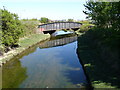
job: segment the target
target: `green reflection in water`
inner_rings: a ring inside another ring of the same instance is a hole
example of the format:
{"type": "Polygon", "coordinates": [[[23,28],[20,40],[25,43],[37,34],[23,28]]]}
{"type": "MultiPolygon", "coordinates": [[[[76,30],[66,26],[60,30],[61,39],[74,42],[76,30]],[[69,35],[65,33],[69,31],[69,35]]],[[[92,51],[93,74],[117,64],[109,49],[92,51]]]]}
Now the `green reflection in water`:
{"type": "Polygon", "coordinates": [[[19,55],[13,58],[3,66],[2,71],[2,88],[18,88],[21,83],[27,78],[27,73],[26,75],[27,68],[23,67],[22,66],[20,61],[18,60],[24,56],[30,55],[29,54],[34,52],[36,49],[37,45],[35,46],[34,46],[23,52],[19,55]]]}
{"type": "Polygon", "coordinates": [[[16,60],[13,60],[9,62],[5,65],[4,65],[2,69],[3,69],[2,72],[2,88],[17,88],[21,82],[22,83],[27,77],[26,72],[26,68],[23,68],[21,65],[20,60],[19,62],[16,58],[16,60]]]}

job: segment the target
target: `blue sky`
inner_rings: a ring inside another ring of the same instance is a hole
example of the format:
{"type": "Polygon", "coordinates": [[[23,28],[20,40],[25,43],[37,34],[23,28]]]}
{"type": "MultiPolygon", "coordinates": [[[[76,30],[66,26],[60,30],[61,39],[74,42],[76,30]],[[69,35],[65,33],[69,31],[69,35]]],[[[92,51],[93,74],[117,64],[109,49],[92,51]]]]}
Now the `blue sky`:
{"type": "Polygon", "coordinates": [[[85,10],[84,6],[82,5],[85,4],[86,0],[2,0],[4,1],[0,1],[0,8],[3,8],[4,5],[6,9],[11,12],[14,13],[19,14],[17,15],[21,18],[20,19],[26,18],[24,19],[29,18],[29,19],[31,18],[35,18],[40,19],[40,17],[46,17],[50,19],[55,20],[67,19],[71,18],[76,20],[80,19],[78,20],[85,20],[86,15],[83,12],[83,10],[85,10]]]}

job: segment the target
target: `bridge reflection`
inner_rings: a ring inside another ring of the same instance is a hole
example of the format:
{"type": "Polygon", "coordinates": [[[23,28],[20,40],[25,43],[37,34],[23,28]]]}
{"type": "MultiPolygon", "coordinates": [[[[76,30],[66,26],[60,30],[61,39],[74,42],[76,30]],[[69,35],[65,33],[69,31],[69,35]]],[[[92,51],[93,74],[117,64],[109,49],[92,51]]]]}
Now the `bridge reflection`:
{"type": "Polygon", "coordinates": [[[50,40],[44,43],[39,46],[41,48],[48,48],[53,47],[60,46],[73,42],[77,40],[77,36],[73,36],[71,37],[67,37],[59,39],[51,40],[50,40]]]}

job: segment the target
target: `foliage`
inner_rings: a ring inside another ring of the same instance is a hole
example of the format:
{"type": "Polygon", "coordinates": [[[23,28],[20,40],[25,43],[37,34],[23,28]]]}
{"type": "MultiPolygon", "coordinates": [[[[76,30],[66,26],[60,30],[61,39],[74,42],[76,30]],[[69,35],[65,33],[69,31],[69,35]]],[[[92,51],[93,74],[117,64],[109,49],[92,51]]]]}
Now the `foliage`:
{"type": "Polygon", "coordinates": [[[82,26],[81,24],[80,31],[81,32],[85,32],[89,30],[89,29],[95,25],[91,24],[83,24],[82,26]]]}
{"type": "Polygon", "coordinates": [[[120,36],[120,9],[119,11],[120,6],[120,2],[94,2],[88,1],[85,6],[87,10],[83,12],[89,16],[87,17],[92,19],[90,20],[93,20],[95,25],[96,25],[96,26],[92,32],[93,32],[92,34],[97,38],[95,39],[99,39],[102,44],[105,44],[111,47],[112,48],[116,48],[114,47],[118,48],[119,44],[120,36]]]}
{"type": "Polygon", "coordinates": [[[79,21],[79,23],[86,24],[90,24],[90,20],[81,20],[83,21],[79,21]]]}
{"type": "Polygon", "coordinates": [[[88,1],[85,6],[86,7],[86,11],[83,12],[88,15],[88,18],[92,20],[96,26],[93,28],[89,30],[78,38],[78,55],[81,60],[86,67],[85,68],[91,82],[94,87],[99,88],[97,87],[106,88],[120,88],[120,75],[119,71],[120,67],[119,68],[120,62],[120,55],[119,57],[120,49],[120,10],[119,11],[120,6],[120,2],[92,2],[88,1]],[[90,64],[90,66],[86,66],[86,64],[90,64]]]}
{"type": "Polygon", "coordinates": [[[33,19],[22,19],[22,21],[39,21],[35,18],[31,18],[33,19]]]}
{"type": "Polygon", "coordinates": [[[82,23],[81,27],[80,25],[80,30],[78,30],[82,33],[87,31],[91,28],[95,26],[96,25],[92,24],[91,20],[81,20],[83,21],[79,21],[78,23],[82,23]]]}
{"type": "Polygon", "coordinates": [[[6,10],[2,10],[1,8],[0,12],[2,12],[2,16],[1,14],[2,20],[2,44],[6,47],[12,47],[16,45],[17,45],[17,44],[19,40],[20,35],[23,33],[23,28],[21,23],[18,19],[18,16],[15,14],[11,13],[6,10]]]}
{"type": "Polygon", "coordinates": [[[36,44],[42,41],[50,38],[50,35],[48,34],[35,34],[28,36],[23,39],[22,37],[19,41],[20,48],[19,46],[18,48],[13,51],[15,52],[10,52],[5,54],[4,56],[6,56],[0,61],[5,62],[11,59],[15,56],[21,54],[19,55],[25,54],[21,52],[25,52],[23,51],[27,52],[26,51],[28,48],[30,53],[31,52],[31,48],[34,48],[32,47],[37,45],[36,44]]]}
{"type": "Polygon", "coordinates": [[[120,63],[120,59],[119,55],[120,51],[119,47],[120,45],[120,38],[116,38],[117,35],[120,35],[117,33],[113,31],[115,30],[96,28],[95,29],[91,29],[84,34],[82,35],[78,38],[78,47],[77,52],[80,59],[84,65],[85,70],[87,73],[92,84],[95,88],[101,87],[102,88],[120,88],[120,71],[119,73],[120,66],[119,68],[120,63]],[[99,81],[101,82],[96,82],[94,81],[99,81]],[[110,30],[111,32],[111,33],[109,32],[110,30]]]}
{"type": "Polygon", "coordinates": [[[39,23],[40,22],[36,19],[35,18],[31,19],[24,19],[20,20],[18,19],[18,15],[8,12],[9,11],[4,9],[3,11],[1,8],[0,12],[2,13],[1,16],[1,20],[2,26],[1,24],[2,28],[1,26],[2,31],[1,29],[0,34],[1,37],[0,40],[1,41],[0,46],[0,54],[1,56],[4,52],[4,51],[6,52],[10,50],[10,48],[12,48],[18,46],[19,39],[25,37],[27,37],[31,35],[36,33],[36,27],[39,23]]]}
{"type": "Polygon", "coordinates": [[[45,17],[41,17],[40,22],[43,23],[48,23],[49,21],[49,19],[45,17]]]}
{"type": "Polygon", "coordinates": [[[35,18],[33,18],[28,20],[32,21],[37,21],[37,19],[35,18]]]}
{"type": "Polygon", "coordinates": [[[71,19],[66,20],[69,22],[73,22],[75,20],[71,19]]]}
{"type": "Polygon", "coordinates": [[[23,26],[24,30],[22,31],[24,32],[21,37],[29,36],[36,33],[36,27],[39,23],[39,21],[37,20],[33,20],[29,19],[31,20],[28,19],[26,20],[21,20],[21,22],[23,26]]]}
{"type": "Polygon", "coordinates": [[[120,26],[120,22],[119,24],[120,20],[120,14],[119,16],[120,12],[120,9],[119,11],[120,6],[120,2],[93,2],[89,1],[85,4],[87,5],[83,5],[86,7],[86,11],[82,11],[89,16],[86,18],[91,18],[89,19],[94,20],[95,25],[97,25],[97,27],[106,28],[108,28],[113,27],[115,31],[116,30],[119,30],[120,26]]]}

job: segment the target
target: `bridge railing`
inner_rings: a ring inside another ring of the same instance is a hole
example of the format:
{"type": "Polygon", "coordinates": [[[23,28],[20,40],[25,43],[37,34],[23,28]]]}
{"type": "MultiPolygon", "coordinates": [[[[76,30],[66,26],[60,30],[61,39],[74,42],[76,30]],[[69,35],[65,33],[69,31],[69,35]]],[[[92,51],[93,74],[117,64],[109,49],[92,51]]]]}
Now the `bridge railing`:
{"type": "Polygon", "coordinates": [[[55,23],[51,23],[40,25],[37,27],[42,31],[52,30],[65,29],[78,28],[82,25],[82,23],[72,22],[57,22],[55,23]]]}

